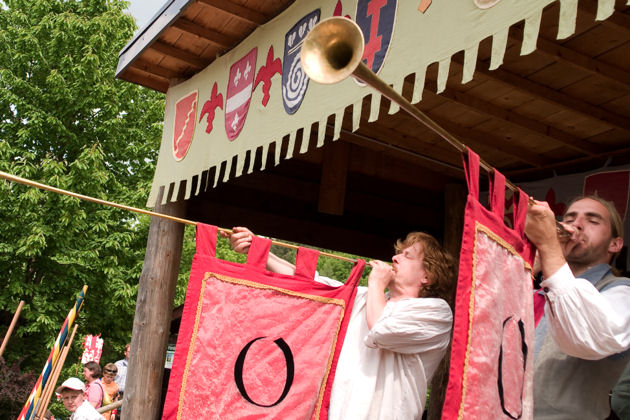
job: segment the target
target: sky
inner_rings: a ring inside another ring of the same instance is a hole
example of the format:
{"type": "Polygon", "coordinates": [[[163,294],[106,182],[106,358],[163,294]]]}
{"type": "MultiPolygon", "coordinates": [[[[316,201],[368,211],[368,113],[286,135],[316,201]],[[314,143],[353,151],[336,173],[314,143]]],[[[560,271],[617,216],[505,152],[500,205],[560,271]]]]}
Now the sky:
{"type": "Polygon", "coordinates": [[[137,24],[139,29],[143,28],[148,22],[161,8],[165,4],[167,0],[128,0],[130,4],[129,6],[129,10],[133,17],[135,17],[137,24]]]}

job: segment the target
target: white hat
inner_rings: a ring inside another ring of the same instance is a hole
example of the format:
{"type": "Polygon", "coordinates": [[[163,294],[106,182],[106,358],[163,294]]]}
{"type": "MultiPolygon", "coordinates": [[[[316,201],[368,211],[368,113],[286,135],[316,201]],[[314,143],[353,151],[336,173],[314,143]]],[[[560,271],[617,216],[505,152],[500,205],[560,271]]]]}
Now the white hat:
{"type": "Polygon", "coordinates": [[[70,377],[62,383],[63,384],[56,389],[56,393],[59,394],[66,388],[85,392],[85,386],[83,382],[79,379],[75,377],[70,377]]]}

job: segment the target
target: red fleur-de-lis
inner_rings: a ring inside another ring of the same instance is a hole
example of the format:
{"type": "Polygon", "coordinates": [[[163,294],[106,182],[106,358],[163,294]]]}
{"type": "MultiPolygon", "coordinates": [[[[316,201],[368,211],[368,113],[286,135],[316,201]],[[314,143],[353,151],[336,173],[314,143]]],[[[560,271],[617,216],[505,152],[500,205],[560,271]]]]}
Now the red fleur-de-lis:
{"type": "Polygon", "coordinates": [[[263,93],[264,93],[262,101],[263,106],[266,106],[270,98],[271,78],[277,73],[282,75],[282,64],[279,58],[274,58],[274,53],[273,46],[270,46],[268,52],[265,65],[261,66],[257,74],[254,85],[254,90],[262,80],[263,84],[263,93]]]}
{"type": "MultiPolygon", "coordinates": [[[[338,0],[335,7],[333,14],[333,16],[341,16],[342,14],[342,5],[341,0],[338,0]]],[[[345,15],[346,18],[350,19],[350,17],[349,15],[345,15]]]]}
{"type": "Polygon", "coordinates": [[[556,216],[562,216],[566,210],[566,204],[562,202],[556,202],[556,194],[553,188],[550,188],[547,192],[545,197],[545,201],[549,204],[549,206],[556,216]]]}
{"type": "Polygon", "coordinates": [[[213,128],[213,122],[215,115],[215,111],[217,107],[223,109],[223,94],[217,94],[217,83],[215,82],[212,89],[210,99],[205,102],[202,109],[200,114],[199,121],[200,122],[205,114],[207,114],[206,122],[207,121],[206,133],[210,133],[213,128]]]}

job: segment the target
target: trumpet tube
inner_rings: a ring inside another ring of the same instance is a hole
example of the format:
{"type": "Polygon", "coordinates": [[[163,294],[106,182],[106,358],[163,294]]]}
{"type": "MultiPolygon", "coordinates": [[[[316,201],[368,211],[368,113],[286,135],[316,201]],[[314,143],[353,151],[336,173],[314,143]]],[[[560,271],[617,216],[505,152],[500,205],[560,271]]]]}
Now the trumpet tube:
{"type": "MultiPolygon", "coordinates": [[[[357,24],[353,21],[344,17],[332,17],[322,21],[313,27],[304,39],[300,56],[303,69],[308,76],[316,82],[327,84],[337,83],[351,76],[372,87],[397,105],[417,120],[461,152],[466,150],[467,146],[421,111],[388,84],[380,78],[362,62],[364,43],[363,33],[357,24]]],[[[495,169],[480,158],[480,166],[489,173],[495,169]]],[[[557,223],[558,236],[568,236],[568,233],[561,224],[557,223]]],[[[506,178],[506,187],[515,192],[519,189],[506,178]]],[[[534,204],[533,198],[529,196],[529,204],[534,204]]]]}

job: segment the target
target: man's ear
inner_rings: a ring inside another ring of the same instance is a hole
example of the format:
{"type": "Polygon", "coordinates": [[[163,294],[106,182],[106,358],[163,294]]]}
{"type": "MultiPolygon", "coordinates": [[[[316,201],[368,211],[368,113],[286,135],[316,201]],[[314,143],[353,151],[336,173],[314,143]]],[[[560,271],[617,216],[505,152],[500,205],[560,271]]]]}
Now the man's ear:
{"type": "Polygon", "coordinates": [[[608,252],[615,254],[621,251],[621,250],[623,246],[623,240],[621,237],[617,237],[612,239],[609,245],[608,252]]]}

